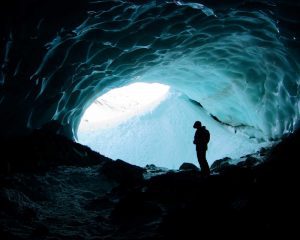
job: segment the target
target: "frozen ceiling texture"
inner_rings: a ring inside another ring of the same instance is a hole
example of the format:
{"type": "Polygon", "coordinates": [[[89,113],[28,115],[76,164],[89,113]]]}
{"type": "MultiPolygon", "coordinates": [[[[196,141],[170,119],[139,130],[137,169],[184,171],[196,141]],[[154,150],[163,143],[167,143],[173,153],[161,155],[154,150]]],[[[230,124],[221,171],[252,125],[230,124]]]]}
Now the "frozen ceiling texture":
{"type": "MultiPolygon", "coordinates": [[[[237,135],[260,142],[266,142],[278,139],[285,133],[293,131],[299,118],[299,84],[300,80],[299,67],[299,5],[293,1],[233,1],[138,1],[112,0],[87,1],[32,1],[10,1],[9,4],[1,3],[1,46],[0,58],[2,67],[2,74],[0,80],[0,131],[2,135],[9,136],[28,132],[32,129],[39,128],[51,120],[58,120],[62,125],[61,133],[73,138],[76,136],[81,117],[94,100],[111,89],[137,82],[166,84],[177,94],[167,100],[169,105],[179,112],[195,111],[199,110],[199,118],[205,114],[207,123],[215,124],[237,135]],[[184,98],[185,103],[180,104],[177,97],[184,98]]],[[[170,141],[177,137],[170,133],[170,141]]],[[[165,134],[167,138],[170,131],[166,129],[165,134]]],[[[170,119],[175,110],[168,115],[170,119]]]]}

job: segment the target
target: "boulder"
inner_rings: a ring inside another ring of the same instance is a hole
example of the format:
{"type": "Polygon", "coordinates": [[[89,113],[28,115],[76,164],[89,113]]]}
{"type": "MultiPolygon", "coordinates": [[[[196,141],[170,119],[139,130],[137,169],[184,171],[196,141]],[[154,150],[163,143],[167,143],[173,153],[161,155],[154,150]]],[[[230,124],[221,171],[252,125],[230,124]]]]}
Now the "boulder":
{"type": "Polygon", "coordinates": [[[185,170],[183,171],[190,170],[199,170],[199,168],[193,164],[191,163],[186,163],[186,162],[182,164],[179,168],[179,170],[185,170]]]}
{"type": "Polygon", "coordinates": [[[219,172],[223,170],[233,164],[230,163],[231,159],[232,158],[226,157],[225,158],[217,160],[214,161],[210,168],[212,172],[219,172]]]}
{"type": "Polygon", "coordinates": [[[142,168],[128,163],[122,160],[119,159],[115,161],[108,161],[104,163],[101,169],[102,173],[106,175],[106,176],[115,180],[118,182],[123,183],[128,183],[139,182],[143,180],[143,174],[146,170],[142,168]]]}
{"type": "Polygon", "coordinates": [[[248,156],[245,161],[238,162],[237,165],[239,167],[249,168],[253,167],[257,165],[261,162],[260,160],[252,156],[248,156]]]}

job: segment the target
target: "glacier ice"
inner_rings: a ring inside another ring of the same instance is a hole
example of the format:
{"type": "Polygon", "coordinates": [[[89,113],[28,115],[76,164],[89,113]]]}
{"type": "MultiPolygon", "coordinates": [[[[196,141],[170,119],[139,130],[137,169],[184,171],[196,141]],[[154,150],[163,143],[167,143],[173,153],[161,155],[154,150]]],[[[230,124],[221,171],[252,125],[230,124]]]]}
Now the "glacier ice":
{"type": "Polygon", "coordinates": [[[299,81],[299,40],[297,29],[287,26],[298,20],[293,16],[284,16],[278,20],[273,13],[280,10],[280,4],[262,4],[251,7],[235,3],[230,7],[220,7],[217,3],[207,6],[190,1],[164,1],[160,4],[137,4],[133,2],[118,0],[114,1],[100,0],[90,3],[85,18],[68,27],[63,25],[50,37],[45,35],[50,24],[45,20],[40,20],[30,36],[15,36],[16,32],[9,32],[3,41],[3,61],[0,82],[3,87],[0,100],[1,134],[9,136],[41,127],[51,120],[58,120],[64,127],[62,133],[72,138],[76,138],[78,127],[85,111],[98,97],[113,89],[139,82],[165,84],[185,98],[173,95],[155,110],[171,107],[168,102],[174,101],[173,108],[181,106],[180,111],[194,111],[195,107],[190,102],[199,103],[202,107],[197,107],[197,116],[204,112],[212,122],[218,122],[225,131],[230,131],[244,139],[261,144],[280,139],[282,135],[293,131],[299,119],[299,81]],[[27,42],[23,45],[24,37],[27,42]]]}
{"type": "MultiPolygon", "coordinates": [[[[78,65],[71,79],[71,88],[67,89],[59,102],[57,109],[53,114],[53,119],[61,119],[62,123],[70,124],[75,132],[84,111],[99,95],[112,88],[123,86],[132,82],[137,78],[141,78],[143,82],[157,82],[168,85],[182,92],[195,101],[200,102],[207,111],[222,121],[233,126],[241,126],[238,131],[247,132],[248,136],[264,140],[278,138],[284,133],[292,131],[299,116],[299,66],[296,59],[282,42],[275,22],[264,13],[259,11],[247,12],[232,10],[228,14],[215,17],[209,17],[195,9],[169,4],[175,12],[166,11],[165,4],[158,7],[150,5],[141,6],[129,5],[120,1],[115,4],[125,11],[119,13],[117,20],[109,19],[110,15],[105,14],[100,10],[91,16],[80,26],[76,30],[77,35],[54,45],[36,73],[37,76],[42,75],[49,79],[42,91],[46,91],[51,82],[56,81],[47,63],[64,49],[66,57],[60,60],[60,65],[64,66],[74,62],[72,56],[79,49],[89,49],[84,57],[78,65]]],[[[61,76],[60,68],[54,76],[61,76]]],[[[33,120],[36,112],[32,112],[33,120]]]]}
{"type": "Polygon", "coordinates": [[[174,3],[179,6],[187,6],[192,7],[192,8],[201,10],[202,12],[208,16],[212,16],[213,14],[215,17],[214,11],[210,8],[209,8],[202,4],[201,3],[189,2],[177,0],[175,0],[174,3]]]}

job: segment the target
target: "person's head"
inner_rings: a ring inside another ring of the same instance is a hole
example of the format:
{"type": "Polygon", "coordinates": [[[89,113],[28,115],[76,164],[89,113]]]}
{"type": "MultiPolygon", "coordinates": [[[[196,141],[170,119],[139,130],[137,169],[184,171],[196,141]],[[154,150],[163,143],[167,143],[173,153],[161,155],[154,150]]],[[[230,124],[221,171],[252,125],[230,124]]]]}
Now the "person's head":
{"type": "Polygon", "coordinates": [[[198,129],[199,127],[200,129],[202,125],[200,121],[196,121],[193,126],[193,128],[198,129]]]}

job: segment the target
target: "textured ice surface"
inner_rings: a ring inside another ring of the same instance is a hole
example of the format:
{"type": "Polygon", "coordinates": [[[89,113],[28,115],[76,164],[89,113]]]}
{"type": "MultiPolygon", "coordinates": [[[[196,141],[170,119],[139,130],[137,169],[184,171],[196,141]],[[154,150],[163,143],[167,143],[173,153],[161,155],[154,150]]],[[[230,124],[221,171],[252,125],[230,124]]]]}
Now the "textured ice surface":
{"type": "MultiPolygon", "coordinates": [[[[167,85],[202,105],[205,112],[221,122],[223,127],[232,126],[238,134],[244,135],[249,139],[255,138],[259,143],[276,138],[280,138],[282,134],[293,130],[299,116],[299,64],[298,47],[297,28],[284,28],[298,21],[292,14],[283,14],[278,1],[274,4],[248,5],[239,5],[238,1],[230,7],[213,4],[208,7],[199,3],[193,3],[189,1],[166,1],[156,5],[154,0],[146,4],[138,4],[128,1],[90,1],[88,16],[82,23],[71,29],[61,25],[61,30],[43,48],[44,56],[31,60],[40,63],[32,73],[26,67],[25,60],[10,64],[18,49],[13,33],[7,36],[3,56],[3,68],[6,72],[1,77],[1,83],[4,87],[0,100],[3,134],[9,135],[28,128],[38,128],[51,119],[56,119],[64,125],[65,134],[71,136],[75,135],[83,113],[94,100],[111,89],[136,82],[155,82],[167,85]],[[280,22],[276,16],[277,12],[280,16],[280,22]]],[[[40,39],[46,29],[47,23],[40,20],[36,28],[37,34],[33,38],[30,34],[29,39],[40,39]]],[[[176,106],[180,112],[185,108],[193,108],[190,103],[176,106]]],[[[30,48],[23,52],[20,56],[29,56],[30,48]]]]}
{"type": "Polygon", "coordinates": [[[208,16],[215,15],[213,10],[200,3],[184,1],[174,0],[176,1],[172,1],[179,6],[187,6],[191,7],[195,9],[199,9],[205,14],[208,16]]]}
{"type": "Polygon", "coordinates": [[[135,80],[164,83],[178,89],[188,95],[192,99],[200,102],[205,109],[222,121],[235,126],[244,125],[251,129],[248,135],[262,138],[279,137],[284,131],[292,130],[299,113],[298,99],[299,67],[282,42],[275,22],[264,13],[259,11],[245,12],[233,10],[223,16],[215,17],[208,17],[200,11],[193,8],[171,4],[157,6],[149,5],[137,5],[116,1],[104,12],[101,3],[94,5],[94,13],[81,25],[75,31],[77,36],[49,44],[49,51],[35,75],[46,77],[38,80],[47,82],[45,89],[54,81],[53,70],[58,76],[62,69],[49,69],[49,61],[59,60],[62,67],[66,65],[76,63],[72,55],[80,51],[84,53],[72,78],[71,88],[67,89],[53,117],[58,118],[65,116],[63,122],[80,119],[80,106],[85,108],[93,98],[98,96],[103,89],[124,85],[135,80]]]}

